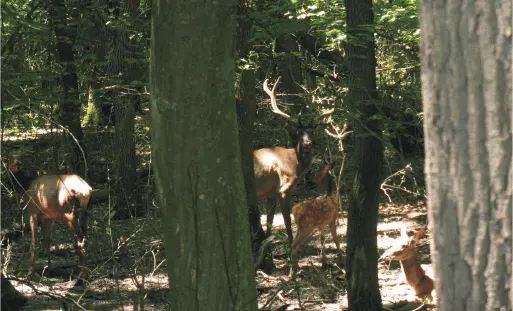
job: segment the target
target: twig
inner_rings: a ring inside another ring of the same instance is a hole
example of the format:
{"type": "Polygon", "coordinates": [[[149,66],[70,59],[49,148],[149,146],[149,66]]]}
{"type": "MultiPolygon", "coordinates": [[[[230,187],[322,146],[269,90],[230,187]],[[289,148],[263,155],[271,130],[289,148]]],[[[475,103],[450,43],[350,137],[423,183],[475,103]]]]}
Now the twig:
{"type": "Polygon", "coordinates": [[[263,305],[261,309],[265,309],[266,308],[274,302],[277,295],[282,291],[285,286],[285,283],[281,283],[277,290],[277,291],[272,294],[267,302],[263,305]]]}
{"type": "Polygon", "coordinates": [[[79,308],[82,310],[86,310],[85,308],[81,306],[78,302],[70,298],[63,295],[45,290],[41,290],[35,287],[33,283],[29,281],[21,279],[15,277],[11,277],[7,278],[6,276],[6,280],[14,280],[28,286],[33,290],[36,295],[44,295],[57,300],[63,300],[68,302],[72,302],[74,304],[79,308]]]}
{"type": "Polygon", "coordinates": [[[423,304],[421,305],[417,308],[416,308],[413,310],[411,311],[418,311],[422,309],[425,305],[425,303],[421,303],[423,304]]]}

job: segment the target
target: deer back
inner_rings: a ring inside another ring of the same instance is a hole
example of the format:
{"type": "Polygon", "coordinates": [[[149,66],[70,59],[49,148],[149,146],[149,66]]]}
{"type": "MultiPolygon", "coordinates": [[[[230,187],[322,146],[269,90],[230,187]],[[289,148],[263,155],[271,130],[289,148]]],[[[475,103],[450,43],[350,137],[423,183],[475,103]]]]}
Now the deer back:
{"type": "Polygon", "coordinates": [[[338,197],[334,190],[334,177],[328,172],[332,167],[333,163],[328,163],[323,169],[323,170],[314,181],[317,185],[316,190],[322,196],[295,204],[292,209],[293,214],[297,224],[301,226],[310,226],[317,227],[328,223],[338,216],[338,197]]]}
{"type": "Polygon", "coordinates": [[[74,204],[76,199],[82,208],[86,208],[91,194],[92,188],[82,178],[77,175],[44,175],[35,179],[30,185],[24,195],[24,201],[27,202],[27,207],[29,214],[38,214],[45,218],[67,222],[73,220],[74,216],[74,204]]]}

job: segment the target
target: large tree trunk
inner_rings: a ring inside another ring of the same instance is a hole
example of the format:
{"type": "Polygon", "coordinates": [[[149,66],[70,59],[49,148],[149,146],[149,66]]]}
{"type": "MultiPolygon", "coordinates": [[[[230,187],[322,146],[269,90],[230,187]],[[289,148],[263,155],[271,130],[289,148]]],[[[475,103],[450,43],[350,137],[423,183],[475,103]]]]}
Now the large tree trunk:
{"type": "Polygon", "coordinates": [[[354,152],[352,160],[354,171],[353,188],[349,196],[348,213],[347,246],[347,262],[348,296],[349,310],[381,310],[381,300],[378,283],[377,262],[378,258],[377,243],[377,227],[381,174],[381,168],[383,160],[383,148],[381,140],[381,125],[374,116],[379,112],[376,106],[376,80],[375,69],[376,65],[373,23],[372,0],[346,0],[347,24],[348,39],[346,52],[349,70],[349,106],[353,115],[359,116],[359,120],[352,120],[354,135],[354,152]]]}
{"type": "Polygon", "coordinates": [[[511,55],[512,45],[511,0],[494,1],[477,0],[466,3],[454,1],[444,3],[424,1],[421,10],[422,44],[421,49],[422,71],[422,87],[424,102],[425,126],[426,173],[428,196],[428,211],[429,227],[432,231],[431,254],[436,274],[435,285],[439,302],[439,310],[477,310],[512,310],[513,289],[512,284],[512,145],[511,109],[512,97],[511,55]]]}
{"type": "MultiPolygon", "coordinates": [[[[114,52],[113,73],[120,73],[123,84],[116,92],[114,103],[116,125],[115,132],[115,139],[116,145],[115,152],[116,170],[117,176],[115,184],[115,197],[116,219],[125,219],[129,217],[141,216],[143,213],[139,206],[139,198],[137,188],[136,158],[135,147],[135,122],[134,101],[136,97],[127,93],[125,89],[129,87],[130,83],[135,80],[136,69],[134,63],[128,63],[126,58],[133,57],[132,43],[129,39],[129,33],[126,31],[118,31],[118,36],[115,42],[114,52]]],[[[136,12],[139,6],[139,0],[127,0],[122,2],[122,16],[127,19],[132,26],[134,26],[136,12]]]]}
{"type": "Polygon", "coordinates": [[[158,203],[164,211],[165,233],[164,231],[170,286],[170,310],[257,310],[253,262],[251,254],[247,207],[238,137],[234,90],[235,54],[235,15],[237,11],[237,0],[223,1],[174,0],[167,2],[153,2],[151,73],[151,90],[152,147],[158,203]]]}
{"type": "MultiPolygon", "coordinates": [[[[69,159],[71,171],[80,174],[85,174],[85,170],[83,136],[80,119],[81,103],[79,99],[78,84],[74,54],[72,44],[74,41],[75,32],[74,28],[68,25],[67,18],[67,9],[63,0],[53,0],[48,4],[49,11],[52,21],[52,27],[56,37],[56,45],[59,61],[62,65],[61,81],[63,88],[63,97],[59,102],[59,122],[68,128],[70,132],[74,137],[67,140],[71,151],[71,158],[69,159]]],[[[65,136],[70,136],[66,132],[65,136]]]]}

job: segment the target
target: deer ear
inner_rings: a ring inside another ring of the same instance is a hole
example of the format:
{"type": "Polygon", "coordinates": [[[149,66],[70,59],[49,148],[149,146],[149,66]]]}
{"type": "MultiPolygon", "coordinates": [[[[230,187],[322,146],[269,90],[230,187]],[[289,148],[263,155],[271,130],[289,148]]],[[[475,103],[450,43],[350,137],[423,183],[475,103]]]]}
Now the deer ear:
{"type": "Polygon", "coordinates": [[[425,229],[424,227],[420,229],[415,235],[413,239],[416,243],[417,242],[423,237],[424,237],[425,233],[425,229]]]}

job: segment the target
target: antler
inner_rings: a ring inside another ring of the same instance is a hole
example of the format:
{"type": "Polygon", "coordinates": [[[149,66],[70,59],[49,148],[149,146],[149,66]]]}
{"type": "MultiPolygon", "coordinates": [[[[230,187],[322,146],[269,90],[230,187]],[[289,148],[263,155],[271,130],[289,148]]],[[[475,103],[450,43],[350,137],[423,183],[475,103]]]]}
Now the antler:
{"type": "Polygon", "coordinates": [[[281,77],[279,77],[274,84],[272,91],[268,89],[268,79],[265,80],[263,86],[264,90],[269,96],[271,100],[271,109],[274,113],[286,118],[290,118],[290,116],[279,109],[277,103],[275,92],[276,89],[281,77]]]}
{"type": "Polygon", "coordinates": [[[333,109],[330,109],[324,112],[317,117],[317,118],[321,118],[332,114],[333,112],[334,114],[335,108],[331,108],[333,109]]]}

